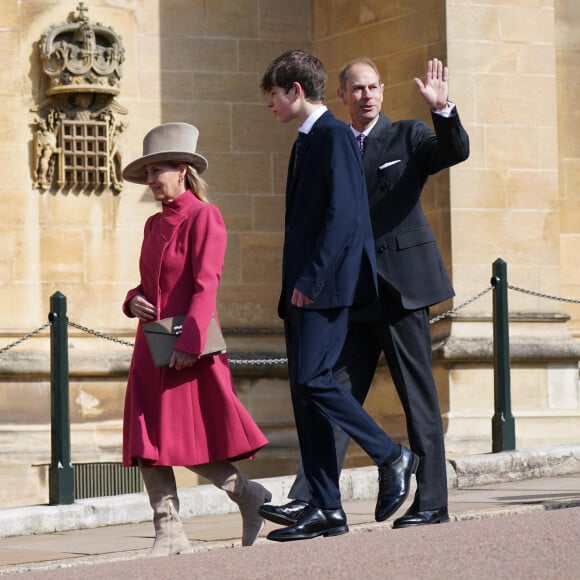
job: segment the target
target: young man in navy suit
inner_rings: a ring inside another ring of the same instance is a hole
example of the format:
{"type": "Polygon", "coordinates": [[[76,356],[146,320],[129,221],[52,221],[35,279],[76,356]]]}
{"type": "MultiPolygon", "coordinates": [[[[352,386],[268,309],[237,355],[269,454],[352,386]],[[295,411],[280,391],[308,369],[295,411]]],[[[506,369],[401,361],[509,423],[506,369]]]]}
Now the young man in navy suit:
{"type": "MultiPolygon", "coordinates": [[[[379,301],[373,307],[356,313],[352,318],[345,345],[334,375],[362,404],[366,397],[382,350],[406,415],[407,431],[411,450],[420,457],[415,498],[408,511],[394,522],[393,527],[400,528],[448,522],[448,498],[443,430],[436,388],[432,372],[429,306],[451,298],[454,294],[433,233],[422,210],[420,199],[422,190],[429,176],[466,159],[469,154],[469,138],[460,121],[455,105],[448,101],[448,71],[438,59],[427,62],[425,81],[414,79],[420,94],[430,108],[435,133],[419,120],[393,122],[381,113],[384,87],[376,65],[368,58],[359,58],[345,65],[340,73],[338,95],[351,116],[351,129],[357,140],[363,139],[363,157],[376,252],[379,283],[379,301]]],[[[309,491],[300,468],[289,496],[295,500],[283,506],[263,506],[261,514],[275,522],[291,522],[308,503],[309,491]]],[[[336,430],[337,464],[342,467],[349,440],[348,434],[336,430]]]]}
{"type": "Polygon", "coordinates": [[[290,525],[270,532],[267,538],[277,541],[290,541],[348,533],[346,516],[342,508],[339,486],[339,470],[336,459],[334,426],[338,425],[363,448],[379,467],[379,489],[375,516],[378,521],[384,521],[402,505],[408,495],[411,476],[416,470],[419,460],[410,450],[393,442],[365,411],[360,403],[336,379],[333,371],[346,339],[351,307],[371,304],[377,297],[376,264],[363,167],[355,139],[347,125],[335,119],[323,103],[326,88],[327,76],[322,64],[311,52],[292,50],[281,55],[270,64],[262,79],[261,88],[267,95],[267,105],[280,122],[297,121],[299,134],[290,158],[286,191],[285,234],[282,268],[282,289],[277,312],[284,321],[292,401],[305,476],[311,497],[290,525]]]}

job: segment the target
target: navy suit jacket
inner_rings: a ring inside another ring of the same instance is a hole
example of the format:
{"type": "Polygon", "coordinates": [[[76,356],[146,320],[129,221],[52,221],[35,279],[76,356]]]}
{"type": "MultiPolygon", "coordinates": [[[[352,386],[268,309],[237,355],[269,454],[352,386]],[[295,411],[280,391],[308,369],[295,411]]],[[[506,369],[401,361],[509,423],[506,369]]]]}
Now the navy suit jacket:
{"type": "Polygon", "coordinates": [[[433,233],[421,206],[420,195],[429,175],[467,159],[469,152],[469,138],[462,126],[458,114],[448,117],[432,114],[435,133],[421,121],[413,120],[393,122],[381,113],[377,123],[370,132],[365,142],[364,164],[377,257],[377,266],[379,278],[400,295],[402,305],[407,309],[416,309],[432,305],[452,297],[454,292],[433,233]]]}
{"type": "Polygon", "coordinates": [[[377,296],[376,263],[365,178],[358,146],[349,127],[326,111],[316,122],[309,133],[303,137],[296,157],[296,144],[290,158],[286,192],[285,237],[283,255],[283,272],[282,289],[278,309],[279,316],[284,319],[294,287],[314,301],[304,309],[326,309],[371,303],[377,296]]]}

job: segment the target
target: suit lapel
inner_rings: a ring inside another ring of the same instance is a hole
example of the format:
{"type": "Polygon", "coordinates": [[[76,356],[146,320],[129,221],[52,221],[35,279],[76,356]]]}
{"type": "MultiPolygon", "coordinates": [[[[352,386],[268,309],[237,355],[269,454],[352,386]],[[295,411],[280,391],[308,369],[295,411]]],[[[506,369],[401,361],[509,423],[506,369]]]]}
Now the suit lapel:
{"type": "Polygon", "coordinates": [[[363,162],[367,184],[367,188],[369,197],[369,201],[372,206],[375,199],[380,196],[381,192],[376,185],[378,181],[380,173],[379,168],[383,160],[383,152],[387,149],[392,137],[391,130],[392,122],[385,116],[381,113],[377,122],[367,137],[365,145],[365,153],[363,158],[363,162]]]}
{"type": "Polygon", "coordinates": [[[312,127],[309,133],[302,136],[300,143],[298,154],[299,159],[296,161],[295,159],[297,151],[296,143],[293,147],[288,170],[286,193],[286,215],[288,216],[290,212],[293,195],[298,183],[301,172],[303,168],[304,162],[307,158],[311,147],[316,138],[316,134],[318,129],[326,124],[332,118],[332,114],[327,109],[317,120],[312,127]]]}
{"type": "Polygon", "coordinates": [[[287,201],[290,197],[295,187],[302,168],[303,162],[307,155],[311,145],[314,128],[307,134],[301,134],[300,138],[294,144],[289,164],[287,186],[287,201]]]}
{"type": "Polygon", "coordinates": [[[365,170],[375,174],[378,170],[381,153],[386,149],[391,139],[391,130],[392,122],[382,114],[380,114],[378,121],[369,134],[366,141],[365,146],[364,164],[365,170]]]}

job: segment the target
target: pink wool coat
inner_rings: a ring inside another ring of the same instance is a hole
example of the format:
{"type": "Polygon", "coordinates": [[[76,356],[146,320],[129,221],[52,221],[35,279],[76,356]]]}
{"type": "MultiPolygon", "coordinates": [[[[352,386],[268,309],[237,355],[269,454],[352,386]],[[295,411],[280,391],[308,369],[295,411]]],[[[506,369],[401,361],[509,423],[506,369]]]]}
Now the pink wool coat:
{"type": "MultiPolygon", "coordinates": [[[[169,367],[155,368],[140,321],[138,326],[128,380],[124,412],[123,462],[125,466],[136,465],[139,458],[151,465],[180,466],[196,465],[225,459],[234,460],[250,457],[268,442],[237,397],[226,354],[201,359],[191,367],[177,371],[169,367]]],[[[150,217],[146,222],[140,260],[141,284],[128,292],[123,307],[125,315],[132,317],[127,305],[133,296],[140,294],[157,307],[158,319],[176,315],[186,314],[182,333],[175,348],[198,355],[203,349],[210,317],[216,313],[216,297],[222,270],[226,244],[226,231],[222,217],[217,207],[200,201],[188,190],[169,204],[164,204],[161,212],[150,217]]]]}

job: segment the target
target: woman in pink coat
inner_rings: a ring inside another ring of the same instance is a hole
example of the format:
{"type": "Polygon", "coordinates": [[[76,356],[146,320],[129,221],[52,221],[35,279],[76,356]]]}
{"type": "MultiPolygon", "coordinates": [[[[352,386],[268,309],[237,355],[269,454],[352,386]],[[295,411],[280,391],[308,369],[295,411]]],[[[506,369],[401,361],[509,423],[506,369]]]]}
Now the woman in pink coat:
{"type": "Polygon", "coordinates": [[[152,129],[143,140],[143,156],[128,165],[123,172],[124,180],[148,185],[157,201],[161,202],[161,211],[148,218],[145,226],[139,266],[141,280],[137,287],[129,291],[123,305],[124,314],[139,320],[127,387],[124,416],[123,461],[125,466],[139,465],[154,513],[156,539],[149,556],[157,556],[181,553],[189,550],[189,541],[183,530],[179,516],[179,502],[172,466],[184,466],[211,481],[238,504],[243,520],[242,545],[252,545],[264,524],[257,511],[262,504],[271,500],[271,493],[258,483],[247,480],[230,462],[251,457],[268,442],[237,397],[226,354],[200,358],[205,344],[210,319],[217,314],[216,298],[226,249],[226,231],[220,211],[206,199],[206,182],[199,176],[207,167],[207,160],[195,152],[199,131],[187,123],[167,123],[152,129]],[[168,366],[157,368],[154,364],[143,330],[143,323],[185,314],[183,326],[168,366]]]}

